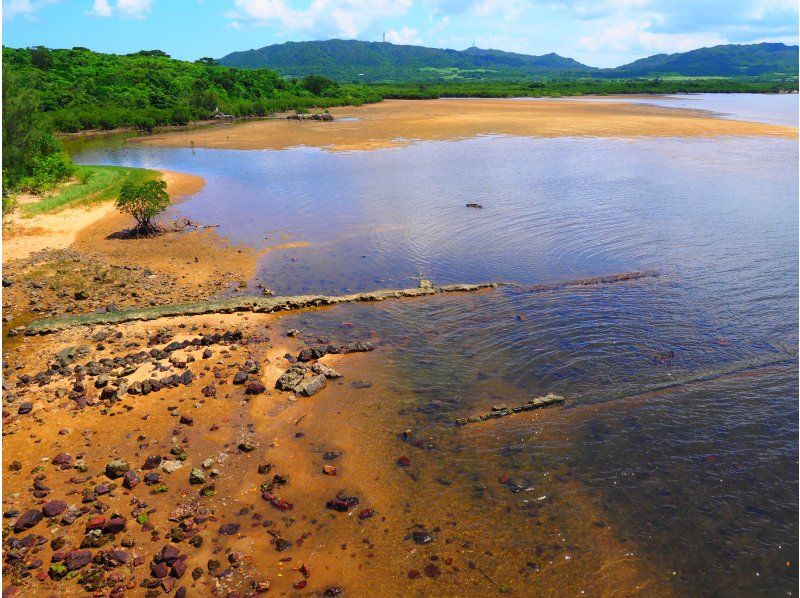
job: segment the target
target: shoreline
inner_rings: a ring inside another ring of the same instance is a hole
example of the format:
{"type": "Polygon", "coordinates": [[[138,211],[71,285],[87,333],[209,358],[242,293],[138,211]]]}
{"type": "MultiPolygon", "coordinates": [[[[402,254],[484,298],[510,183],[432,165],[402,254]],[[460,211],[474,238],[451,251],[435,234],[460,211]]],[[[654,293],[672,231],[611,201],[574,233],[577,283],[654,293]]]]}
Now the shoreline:
{"type": "MultiPolygon", "coordinates": [[[[549,468],[547,439],[575,435],[575,422],[598,410],[531,412],[489,424],[494,434],[454,428],[440,434],[425,428],[427,400],[393,382],[408,375],[385,356],[395,348],[357,318],[316,327],[308,314],[318,307],[285,313],[185,313],[139,321],[133,308],[153,314],[156,304],[201,302],[251,278],[259,256],[292,243],[256,251],[234,246],[212,229],[133,240],[110,239],[108,235],[132,224],[109,203],[86,210],[90,217],[65,212],[28,219],[41,228],[28,236],[58,245],[41,259],[31,250],[14,259],[3,254],[8,332],[27,319],[90,313],[90,326],[56,330],[42,338],[18,333],[4,340],[8,387],[4,407],[4,510],[21,514],[63,501],[63,511],[11,536],[18,540],[31,533],[46,538],[36,549],[14,548],[4,585],[17,584],[18,594],[57,592],[73,596],[118,587],[140,596],[148,589],[167,595],[184,586],[190,595],[260,592],[327,595],[391,594],[401,588],[414,595],[528,594],[533,586],[543,594],[604,593],[670,595],[669,574],[613,529],[600,498],[573,473],[569,464],[549,468]],[[376,351],[327,354],[307,362],[335,368],[343,378],[330,377],[312,398],[274,390],[279,375],[302,360],[300,351],[357,342],[375,344],[376,351]],[[530,467],[537,478],[518,482],[515,452],[501,453],[510,429],[537,443],[530,467]],[[157,555],[165,548],[178,550],[183,568],[161,575],[157,555]],[[74,576],[54,581],[50,565],[77,558],[86,559],[74,576]],[[117,459],[129,466],[139,480],[134,485],[105,472],[117,459]],[[340,496],[359,498],[343,512],[325,505],[340,496]],[[481,455],[475,462],[453,464],[441,455],[481,455]],[[152,456],[179,468],[143,467],[152,456]],[[157,381],[158,390],[141,392],[142,381],[157,381]],[[161,477],[153,485],[141,480],[150,473],[161,477]]],[[[717,119],[688,112],[603,101],[600,109],[573,110],[561,99],[526,125],[530,110],[508,110],[504,100],[399,100],[334,111],[367,115],[361,121],[330,123],[271,121],[247,122],[231,143],[274,144],[316,140],[316,147],[341,151],[395,147],[399,132],[453,140],[498,127],[533,136],[558,136],[571,129],[601,137],[646,127],[654,137],[670,126],[687,129],[689,137],[723,134],[721,130],[766,131],[781,139],[797,129],[717,119]],[[407,113],[393,113],[394,102],[406,102],[407,113]],[[463,103],[486,107],[476,114],[463,103]]],[[[474,383],[490,408],[498,394],[512,403],[525,400],[525,391],[509,382],[478,378],[474,383]]],[[[195,176],[161,170],[174,204],[201,190],[205,182],[195,176]]],[[[234,128],[203,128],[210,147],[225,147],[234,128]]],[[[169,148],[196,139],[196,130],[168,134],[169,148]]],[[[429,301],[459,301],[439,295],[429,301]]],[[[7,529],[19,520],[7,515],[7,529]]]]}
{"type": "Polygon", "coordinates": [[[131,142],[159,147],[251,150],[284,149],[300,146],[321,148],[330,151],[370,150],[404,146],[417,141],[446,141],[494,134],[548,138],[557,137],[620,137],[625,138],[666,137],[766,136],[780,138],[796,138],[798,128],[739,120],[717,118],[703,112],[677,108],[669,108],[604,98],[583,102],[567,99],[540,100],[534,99],[448,99],[435,100],[390,100],[358,107],[333,108],[334,122],[298,122],[283,120],[243,122],[222,129],[207,129],[135,138],[131,142]],[[346,117],[357,117],[356,121],[338,119],[346,117]]]}

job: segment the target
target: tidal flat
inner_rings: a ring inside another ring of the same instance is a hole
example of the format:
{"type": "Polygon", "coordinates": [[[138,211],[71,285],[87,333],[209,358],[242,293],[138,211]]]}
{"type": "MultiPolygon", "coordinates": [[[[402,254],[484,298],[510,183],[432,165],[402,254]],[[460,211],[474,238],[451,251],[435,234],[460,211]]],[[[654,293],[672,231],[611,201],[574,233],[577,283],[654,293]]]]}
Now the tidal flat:
{"type": "Polygon", "coordinates": [[[122,240],[110,236],[127,222],[110,211],[73,227],[67,212],[56,229],[30,218],[13,254],[4,250],[4,586],[9,595],[131,595],[244,596],[255,594],[348,596],[579,595],[744,595],[788,593],[797,586],[797,133],[796,96],[703,97],[561,100],[456,100],[396,102],[333,110],[333,122],[269,120],[121,140],[97,139],[73,148],[78,163],[136,166],[171,172],[175,202],[164,220],[198,225],[149,239],[122,240]],[[282,314],[220,313],[67,329],[45,336],[25,336],[25,326],[39,319],[200,301],[308,294],[338,295],[414,286],[427,279],[439,284],[500,282],[493,290],[300,309],[282,314]],[[456,426],[458,420],[554,393],[564,404],[456,426]],[[731,370],[731,364],[756,362],[767,366],[731,370]],[[572,280],[604,280],[608,283],[563,284],[572,280]]]}

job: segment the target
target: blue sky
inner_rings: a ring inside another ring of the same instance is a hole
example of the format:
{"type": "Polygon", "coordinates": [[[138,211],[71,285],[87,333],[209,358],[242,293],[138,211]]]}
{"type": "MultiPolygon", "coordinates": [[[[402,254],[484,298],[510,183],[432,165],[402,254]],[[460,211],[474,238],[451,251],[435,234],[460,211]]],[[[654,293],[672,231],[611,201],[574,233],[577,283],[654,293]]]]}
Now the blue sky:
{"type": "Polygon", "coordinates": [[[379,41],[385,31],[387,41],[463,49],[475,43],[480,47],[536,54],[556,52],[593,66],[616,66],[654,53],[683,51],[713,44],[776,41],[795,44],[798,38],[798,0],[3,0],[3,45],[11,46],[88,47],[102,52],[127,53],[143,49],[162,49],[177,58],[193,60],[203,56],[220,57],[232,51],[256,48],[277,42],[335,38],[379,41]]]}

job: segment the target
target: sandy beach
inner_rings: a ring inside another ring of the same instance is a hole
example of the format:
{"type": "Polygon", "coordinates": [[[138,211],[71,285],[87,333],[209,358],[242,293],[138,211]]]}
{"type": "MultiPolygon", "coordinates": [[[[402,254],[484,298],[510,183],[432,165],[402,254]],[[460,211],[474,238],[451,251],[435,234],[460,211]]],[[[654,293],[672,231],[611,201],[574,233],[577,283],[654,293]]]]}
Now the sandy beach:
{"type": "Polygon", "coordinates": [[[162,147],[190,147],[224,149],[283,149],[296,146],[322,147],[334,151],[367,150],[401,146],[417,140],[451,140],[490,134],[545,137],[708,137],[728,135],[796,138],[796,128],[716,118],[708,112],[665,108],[616,100],[573,101],[569,100],[442,99],[438,100],[393,100],[352,108],[337,108],[330,111],[338,120],[330,122],[279,120],[257,121],[139,138],[137,142],[162,147]]]}

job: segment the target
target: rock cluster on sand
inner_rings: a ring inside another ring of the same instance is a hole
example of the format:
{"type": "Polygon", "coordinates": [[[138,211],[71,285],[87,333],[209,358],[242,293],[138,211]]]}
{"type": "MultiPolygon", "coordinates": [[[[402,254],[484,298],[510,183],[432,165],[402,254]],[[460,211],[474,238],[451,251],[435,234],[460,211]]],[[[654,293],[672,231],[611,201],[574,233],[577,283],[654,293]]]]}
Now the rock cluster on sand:
{"type": "Polygon", "coordinates": [[[305,347],[297,354],[297,362],[289,367],[279,378],[276,383],[276,388],[280,390],[291,391],[303,396],[310,397],[324,387],[327,379],[341,378],[341,374],[332,368],[324,364],[316,362],[309,366],[308,362],[319,359],[328,354],[346,354],[356,352],[366,352],[374,350],[374,345],[368,342],[356,341],[340,345],[324,344],[305,347]]]}

